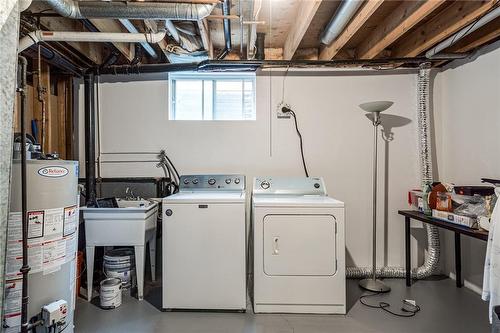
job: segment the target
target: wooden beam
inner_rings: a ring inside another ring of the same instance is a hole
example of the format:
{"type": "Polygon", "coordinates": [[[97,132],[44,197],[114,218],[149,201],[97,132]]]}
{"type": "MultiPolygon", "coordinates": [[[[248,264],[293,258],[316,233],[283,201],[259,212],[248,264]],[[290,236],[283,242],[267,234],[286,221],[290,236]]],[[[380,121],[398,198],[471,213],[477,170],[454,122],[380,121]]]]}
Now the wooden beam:
{"type": "Polygon", "coordinates": [[[209,57],[209,59],[213,59],[214,57],[214,52],[211,37],[210,39],[210,34],[208,26],[208,22],[207,19],[205,19],[197,21],[198,27],[200,31],[201,38],[205,49],[208,53],[209,57]]]}
{"type": "MultiPolygon", "coordinates": [[[[99,31],[104,32],[128,32],[117,20],[107,19],[88,19],[99,31]]],[[[132,61],[135,56],[135,48],[134,43],[113,42],[112,44],[124,55],[127,60],[132,61]]]]}
{"type": "Polygon", "coordinates": [[[289,31],[283,48],[283,56],[284,60],[291,60],[295,53],[300,43],[316,13],[322,1],[323,0],[302,0],[299,5],[296,16],[294,22],[289,31]]]}
{"type": "MultiPolygon", "coordinates": [[[[84,56],[94,63],[98,65],[102,64],[104,60],[104,46],[98,43],[78,42],[65,42],[72,47],[84,56]]],[[[57,17],[52,17],[48,18],[40,17],[40,23],[44,29],[56,31],[82,31],[82,24],[77,20],[70,19],[57,17]]]]}
{"type": "Polygon", "coordinates": [[[376,11],[384,2],[384,0],[368,0],[358,12],[351,20],[347,26],[343,31],[333,43],[323,49],[320,53],[320,60],[331,60],[347,43],[360,29],[376,11]]]}
{"type": "Polygon", "coordinates": [[[456,43],[443,52],[458,53],[462,53],[470,51],[476,48],[489,43],[500,37],[500,19],[497,19],[472,33],[456,43]]]}
{"type": "Polygon", "coordinates": [[[393,53],[393,57],[415,57],[426,51],[438,43],[472,22],[492,8],[498,0],[489,0],[487,1],[460,1],[454,2],[443,10],[428,22],[415,30],[412,34],[395,46],[393,53]]]}
{"type": "Polygon", "coordinates": [[[299,60],[318,60],[319,52],[318,48],[300,48],[295,51],[294,59],[299,60]]]}
{"type": "Polygon", "coordinates": [[[266,48],[264,49],[265,59],[268,60],[283,60],[283,48],[266,48]]]}
{"type": "Polygon", "coordinates": [[[357,48],[357,54],[360,59],[370,59],[374,58],[378,55],[386,48],[393,43],[444,3],[447,2],[444,0],[428,0],[424,1],[404,1],[381,23],[377,27],[357,48]]]}

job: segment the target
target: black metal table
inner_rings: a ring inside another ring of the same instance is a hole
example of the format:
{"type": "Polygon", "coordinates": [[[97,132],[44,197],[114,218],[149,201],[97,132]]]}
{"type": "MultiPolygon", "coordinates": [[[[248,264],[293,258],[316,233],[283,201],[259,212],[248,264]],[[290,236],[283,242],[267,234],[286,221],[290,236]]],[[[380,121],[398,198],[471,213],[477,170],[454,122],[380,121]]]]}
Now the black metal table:
{"type": "Polygon", "coordinates": [[[412,282],[411,275],[411,261],[410,238],[410,220],[413,219],[445,229],[453,231],[455,235],[455,259],[456,281],[456,287],[463,287],[461,268],[461,235],[465,235],[474,238],[486,241],[488,240],[488,232],[481,230],[472,229],[467,227],[431,217],[417,211],[398,211],[399,214],[405,216],[405,232],[406,276],[406,285],[410,287],[412,282]]]}

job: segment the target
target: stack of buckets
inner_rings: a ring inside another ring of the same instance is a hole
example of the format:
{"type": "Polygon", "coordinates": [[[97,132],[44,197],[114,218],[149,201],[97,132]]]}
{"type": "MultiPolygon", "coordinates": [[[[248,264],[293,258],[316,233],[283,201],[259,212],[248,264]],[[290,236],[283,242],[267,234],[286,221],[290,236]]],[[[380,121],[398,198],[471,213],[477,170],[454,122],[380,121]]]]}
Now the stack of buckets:
{"type": "Polygon", "coordinates": [[[122,291],[124,290],[129,293],[132,288],[135,284],[135,259],[133,249],[127,248],[121,248],[108,251],[104,254],[103,268],[104,273],[107,278],[101,282],[101,290],[100,294],[101,306],[103,308],[115,308],[121,305],[122,291]]]}

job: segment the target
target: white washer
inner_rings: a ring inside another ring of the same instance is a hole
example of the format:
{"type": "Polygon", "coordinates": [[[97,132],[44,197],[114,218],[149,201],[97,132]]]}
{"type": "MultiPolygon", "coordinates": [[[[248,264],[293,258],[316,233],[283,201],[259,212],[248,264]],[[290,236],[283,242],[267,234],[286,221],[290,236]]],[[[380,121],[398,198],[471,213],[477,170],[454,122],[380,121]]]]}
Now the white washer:
{"type": "Polygon", "coordinates": [[[245,177],[241,175],[193,175],[180,177],[180,192],[163,199],[163,220],[162,227],[163,235],[162,250],[163,258],[162,281],[163,285],[162,298],[163,309],[210,310],[246,310],[246,261],[245,241],[246,237],[245,222],[245,177]]]}
{"type": "Polygon", "coordinates": [[[344,233],[344,203],[327,196],[323,178],[303,178],[262,177],[254,179],[252,203],[253,240],[254,256],[254,313],[301,313],[346,314],[345,244],[344,233]]]}

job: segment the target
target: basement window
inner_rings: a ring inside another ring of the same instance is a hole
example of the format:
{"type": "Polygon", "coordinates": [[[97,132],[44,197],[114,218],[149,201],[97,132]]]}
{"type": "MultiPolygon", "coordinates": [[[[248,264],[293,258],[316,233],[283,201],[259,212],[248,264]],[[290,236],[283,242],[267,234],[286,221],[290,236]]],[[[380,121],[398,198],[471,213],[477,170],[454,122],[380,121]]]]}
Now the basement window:
{"type": "Polygon", "coordinates": [[[195,73],[184,73],[174,73],[169,75],[170,98],[169,119],[174,120],[251,120],[256,120],[255,101],[255,73],[219,73],[215,74],[195,73]]]}

